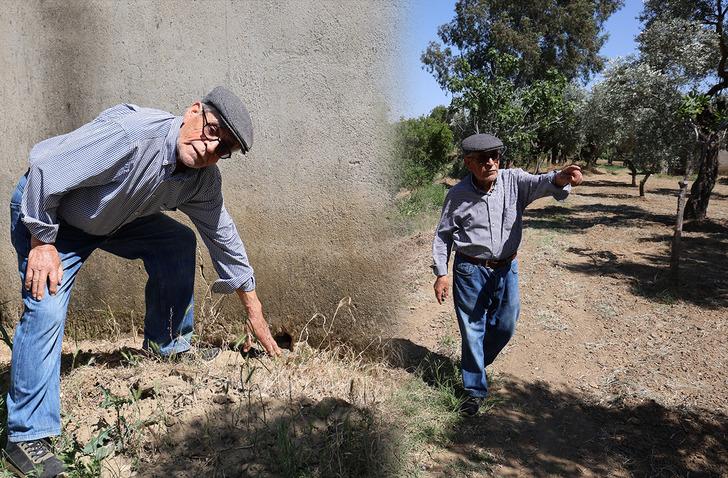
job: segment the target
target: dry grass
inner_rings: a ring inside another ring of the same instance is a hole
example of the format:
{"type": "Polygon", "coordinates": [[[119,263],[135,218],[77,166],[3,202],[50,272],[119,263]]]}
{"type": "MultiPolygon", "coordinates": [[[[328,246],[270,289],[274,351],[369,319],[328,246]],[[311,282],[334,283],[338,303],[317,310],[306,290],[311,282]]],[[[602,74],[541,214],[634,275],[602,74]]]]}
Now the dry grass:
{"type": "Polygon", "coordinates": [[[135,348],[136,340],[127,337],[116,341],[75,341],[67,346],[62,389],[64,436],[58,445],[76,477],[187,476],[337,476],[409,476],[419,465],[422,444],[446,440],[452,414],[453,399],[424,384],[419,378],[364,357],[364,351],[355,352],[342,344],[322,348],[319,340],[312,347],[305,340],[309,327],[324,327],[324,337],[350,319],[350,299],[342,299],[331,318],[318,314],[309,320],[293,350],[276,359],[240,351],[240,341],[230,344],[213,362],[205,362],[194,356],[174,360],[151,356],[135,348]]]}

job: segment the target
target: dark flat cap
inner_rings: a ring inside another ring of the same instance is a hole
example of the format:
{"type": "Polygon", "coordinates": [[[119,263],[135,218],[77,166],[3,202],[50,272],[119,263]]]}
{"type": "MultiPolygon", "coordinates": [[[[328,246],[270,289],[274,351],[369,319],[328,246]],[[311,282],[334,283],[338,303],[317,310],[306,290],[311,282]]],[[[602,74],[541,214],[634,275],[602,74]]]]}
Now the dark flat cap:
{"type": "Polygon", "coordinates": [[[504,146],[502,141],[493,135],[489,134],[475,134],[465,138],[462,142],[462,148],[465,153],[472,152],[484,152],[503,148],[504,146]]]}
{"type": "Polygon", "coordinates": [[[253,137],[253,130],[251,118],[243,102],[230,90],[222,86],[217,86],[202,99],[203,103],[212,106],[220,113],[221,119],[226,127],[235,137],[240,144],[243,155],[252,147],[253,137]]]}

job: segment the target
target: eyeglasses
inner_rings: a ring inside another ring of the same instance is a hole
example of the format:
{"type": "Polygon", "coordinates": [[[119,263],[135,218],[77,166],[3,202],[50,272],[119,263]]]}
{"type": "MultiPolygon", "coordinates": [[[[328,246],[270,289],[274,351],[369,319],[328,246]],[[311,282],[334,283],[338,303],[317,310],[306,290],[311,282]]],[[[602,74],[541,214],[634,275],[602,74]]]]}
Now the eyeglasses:
{"type": "Polygon", "coordinates": [[[218,143],[215,149],[215,154],[221,159],[226,159],[231,157],[232,150],[235,146],[227,142],[222,140],[220,136],[221,130],[220,126],[217,124],[207,122],[206,111],[203,106],[202,111],[203,120],[202,135],[202,139],[206,141],[217,141],[218,143]]]}
{"type": "Polygon", "coordinates": [[[498,163],[501,158],[501,150],[492,150],[494,151],[481,152],[469,155],[469,157],[476,161],[479,165],[483,166],[487,165],[489,161],[493,161],[494,163],[498,163]]]}

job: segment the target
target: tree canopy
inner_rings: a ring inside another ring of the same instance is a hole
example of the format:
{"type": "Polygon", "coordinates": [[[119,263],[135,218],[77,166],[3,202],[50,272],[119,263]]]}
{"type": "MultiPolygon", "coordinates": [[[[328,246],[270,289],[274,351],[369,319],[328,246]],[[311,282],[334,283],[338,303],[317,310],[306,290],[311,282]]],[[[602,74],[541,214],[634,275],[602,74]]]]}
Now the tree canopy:
{"type": "Polygon", "coordinates": [[[636,58],[628,58],[612,64],[604,74],[604,79],[595,85],[581,113],[582,125],[589,142],[595,146],[598,152],[610,151],[620,159],[630,163],[633,169],[646,174],[664,171],[670,166],[679,166],[691,150],[694,138],[687,119],[679,113],[685,99],[680,90],[680,84],[650,65],[636,58]]]}
{"type": "Polygon", "coordinates": [[[502,76],[497,59],[492,55],[492,51],[509,55],[516,59],[515,68],[510,69],[507,79],[521,86],[529,84],[535,80],[543,79],[554,70],[569,81],[578,78],[585,80],[603,68],[604,60],[598,53],[607,38],[602,32],[603,22],[623,4],[622,0],[457,0],[454,19],[439,28],[438,35],[443,43],[431,42],[421,58],[426,67],[436,78],[442,87],[447,89],[451,78],[458,75],[456,64],[459,58],[466,60],[473,74],[487,78],[502,76]]]}
{"type": "Polygon", "coordinates": [[[717,177],[718,162],[717,157],[719,149],[725,147],[725,133],[728,116],[724,92],[728,85],[728,39],[726,35],[728,3],[723,0],[646,0],[641,19],[646,26],[639,39],[641,59],[675,81],[682,83],[682,89],[688,93],[679,113],[690,121],[694,129],[697,148],[700,152],[697,161],[698,177],[693,184],[685,212],[688,218],[702,219],[706,217],[709,199],[717,177]]]}

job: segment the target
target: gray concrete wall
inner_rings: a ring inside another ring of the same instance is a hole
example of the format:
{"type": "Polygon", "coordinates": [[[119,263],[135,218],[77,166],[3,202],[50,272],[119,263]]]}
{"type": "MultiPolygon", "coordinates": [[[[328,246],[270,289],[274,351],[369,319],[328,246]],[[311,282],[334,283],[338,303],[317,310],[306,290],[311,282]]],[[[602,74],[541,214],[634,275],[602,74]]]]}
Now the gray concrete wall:
{"type": "MultiPolygon", "coordinates": [[[[252,153],[222,162],[226,203],[236,221],[256,271],[259,292],[271,322],[294,329],[318,311],[330,315],[341,297],[352,296],[360,324],[379,324],[398,299],[398,283],[388,241],[392,235],[383,213],[389,206],[387,146],[385,135],[390,80],[396,75],[391,63],[394,51],[393,33],[400,13],[396,3],[388,0],[197,0],[134,1],[130,0],[5,0],[0,15],[0,69],[4,120],[0,122],[3,150],[0,192],[5,207],[18,177],[26,170],[29,148],[42,139],[74,129],[110,106],[125,101],[179,113],[214,86],[223,83],[238,93],[247,104],[254,121],[255,141],[252,153]]],[[[72,299],[67,334],[82,335],[109,332],[110,313],[127,329],[131,315],[138,326],[144,313],[143,292],[145,277],[140,263],[118,260],[98,250],[84,267],[72,299]]],[[[15,255],[9,241],[7,212],[0,220],[0,297],[11,312],[20,306],[15,255]]],[[[240,313],[233,296],[222,301],[228,321],[237,321],[240,313]]],[[[214,275],[205,249],[199,252],[205,270],[214,275]]],[[[205,296],[204,282],[198,274],[198,302],[205,296]]]]}

